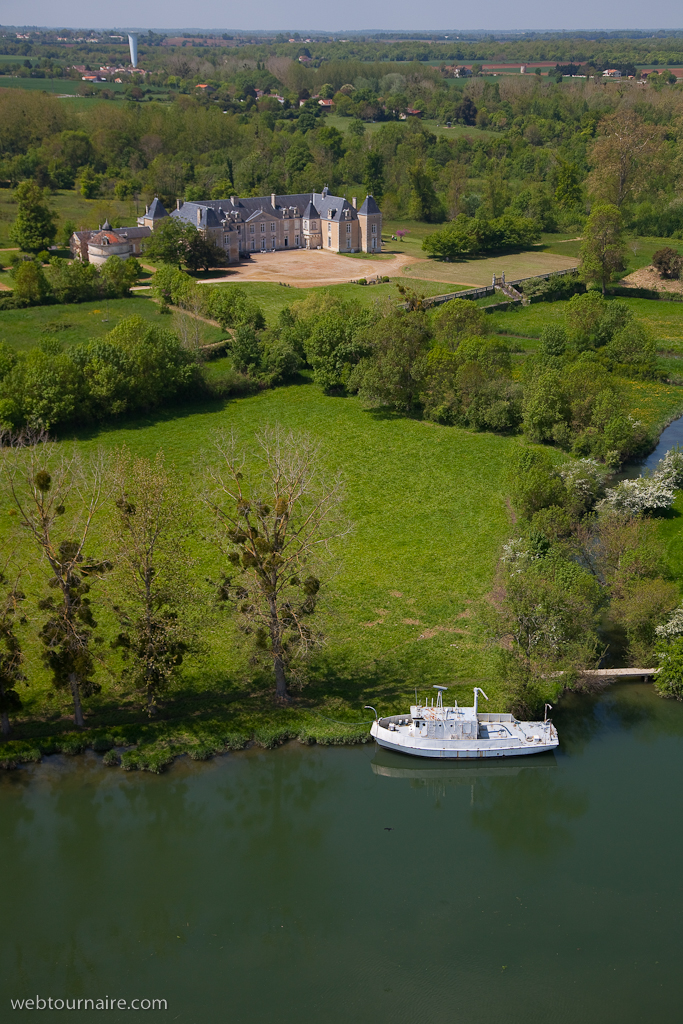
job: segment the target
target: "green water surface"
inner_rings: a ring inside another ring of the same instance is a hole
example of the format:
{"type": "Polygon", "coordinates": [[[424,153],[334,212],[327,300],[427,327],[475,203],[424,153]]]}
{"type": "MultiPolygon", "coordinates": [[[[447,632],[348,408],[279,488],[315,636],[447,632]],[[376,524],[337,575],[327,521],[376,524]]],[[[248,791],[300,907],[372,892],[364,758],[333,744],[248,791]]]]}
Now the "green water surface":
{"type": "Polygon", "coordinates": [[[624,684],[596,697],[570,698],[555,719],[563,743],[559,754],[496,764],[451,767],[377,752],[373,746],[331,749],[292,744],[273,752],[252,750],[206,763],[179,762],[163,777],[104,769],[96,756],[61,759],[0,776],[0,1021],[74,1018],[82,1022],[147,1018],[202,1024],[453,1024],[646,1024],[681,1020],[680,966],[683,952],[682,812],[683,705],[658,699],[649,686],[624,684]],[[166,998],[168,1010],[12,1010],[10,999],[166,998]]]}

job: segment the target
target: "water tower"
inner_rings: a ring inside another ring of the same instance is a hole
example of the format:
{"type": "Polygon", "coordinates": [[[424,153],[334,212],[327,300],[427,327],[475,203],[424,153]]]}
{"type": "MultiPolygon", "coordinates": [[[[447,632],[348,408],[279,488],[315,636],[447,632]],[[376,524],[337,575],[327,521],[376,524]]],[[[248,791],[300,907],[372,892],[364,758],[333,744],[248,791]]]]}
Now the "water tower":
{"type": "Polygon", "coordinates": [[[129,33],[128,35],[131,63],[133,67],[137,67],[138,56],[137,49],[138,38],[137,33],[129,33]]]}

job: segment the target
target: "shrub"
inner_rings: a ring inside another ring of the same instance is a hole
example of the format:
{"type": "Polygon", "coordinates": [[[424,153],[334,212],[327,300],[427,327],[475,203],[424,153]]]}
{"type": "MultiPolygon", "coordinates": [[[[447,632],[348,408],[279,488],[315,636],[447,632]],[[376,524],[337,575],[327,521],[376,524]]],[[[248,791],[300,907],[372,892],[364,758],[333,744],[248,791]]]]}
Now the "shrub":
{"type": "Polygon", "coordinates": [[[678,279],[683,269],[683,258],[677,251],[670,247],[665,247],[654,253],[652,261],[653,265],[662,279],[678,279]]]}

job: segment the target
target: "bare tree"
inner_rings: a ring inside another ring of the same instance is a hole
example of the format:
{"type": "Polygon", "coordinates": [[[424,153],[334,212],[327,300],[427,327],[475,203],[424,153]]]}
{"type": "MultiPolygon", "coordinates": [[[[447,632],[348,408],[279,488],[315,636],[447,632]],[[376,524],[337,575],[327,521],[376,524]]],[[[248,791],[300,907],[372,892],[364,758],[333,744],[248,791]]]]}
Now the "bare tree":
{"type": "Polygon", "coordinates": [[[95,668],[92,644],[102,642],[92,634],[96,626],[89,595],[92,584],[111,568],[111,562],[85,557],[93,521],[107,500],[108,466],[100,452],[85,464],[75,452],[68,454],[61,447],[39,435],[27,435],[3,450],[0,465],[10,497],[11,511],[41,553],[50,593],[39,603],[39,608],[50,613],[39,634],[43,647],[43,661],[50,670],[56,688],[70,690],[73,702],[75,725],[84,726],[82,699],[99,691],[100,687],[93,679],[95,668]]]}
{"type": "Polygon", "coordinates": [[[135,457],[125,450],[119,454],[115,476],[115,503],[117,512],[113,524],[113,538],[116,555],[116,570],[112,578],[122,598],[114,607],[122,628],[113,646],[120,648],[130,667],[126,673],[138,690],[143,691],[149,716],[155,715],[159,695],[167,689],[189,650],[196,646],[196,630],[188,616],[193,600],[192,569],[194,561],[187,552],[184,540],[190,529],[190,517],[176,480],[166,469],[163,452],[158,452],[153,461],[135,457]]]}
{"type": "Polygon", "coordinates": [[[16,690],[18,683],[26,680],[22,669],[23,653],[15,631],[15,620],[21,604],[26,595],[20,589],[18,576],[11,576],[9,560],[0,571],[0,586],[4,589],[0,601],[0,719],[2,734],[6,737],[11,731],[9,713],[18,710],[22,707],[22,702],[16,690]]]}
{"type": "Polygon", "coordinates": [[[625,201],[637,196],[656,170],[662,151],[664,130],[659,126],[646,123],[641,115],[628,108],[603,117],[599,125],[599,134],[592,146],[590,158],[593,169],[587,178],[588,190],[594,199],[609,202],[620,208],[625,201]]]}
{"type": "Polygon", "coordinates": [[[323,644],[323,635],[309,626],[310,616],[315,612],[323,577],[330,580],[333,557],[332,543],[349,532],[350,527],[341,514],[342,482],[338,474],[326,479],[323,471],[321,445],[306,434],[296,434],[275,426],[256,434],[254,447],[244,446],[233,433],[220,432],[214,436],[213,446],[219,458],[209,475],[210,486],[205,499],[216,518],[217,542],[228,563],[219,591],[221,599],[236,601],[242,632],[253,640],[256,650],[272,661],[278,699],[287,700],[287,678],[295,659],[302,659],[323,644]]]}

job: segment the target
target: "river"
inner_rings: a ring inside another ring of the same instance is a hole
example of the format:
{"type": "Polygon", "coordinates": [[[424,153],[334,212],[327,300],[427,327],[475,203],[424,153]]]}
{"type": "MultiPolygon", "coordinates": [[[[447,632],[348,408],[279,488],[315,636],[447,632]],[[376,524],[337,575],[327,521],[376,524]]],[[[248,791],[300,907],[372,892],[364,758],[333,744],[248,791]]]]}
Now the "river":
{"type": "MultiPolygon", "coordinates": [[[[594,697],[570,695],[556,718],[562,742],[559,753],[500,764],[451,767],[377,752],[373,746],[327,749],[290,744],[270,753],[256,749],[202,763],[180,761],[163,777],[103,768],[98,756],[48,758],[44,764],[0,775],[0,862],[2,899],[0,1020],[45,1019],[45,1011],[10,1011],[10,999],[166,999],[162,1019],[193,1024],[453,1024],[578,1024],[637,1024],[680,1020],[680,962],[683,954],[681,856],[683,845],[683,704],[659,700],[647,685],[623,684],[594,697]]],[[[103,1013],[85,1009],[65,1016],[87,1022],[102,1019],[103,1013]]],[[[108,1021],[129,1020],[131,1012],[117,1009],[104,1014],[108,1021]]]]}

